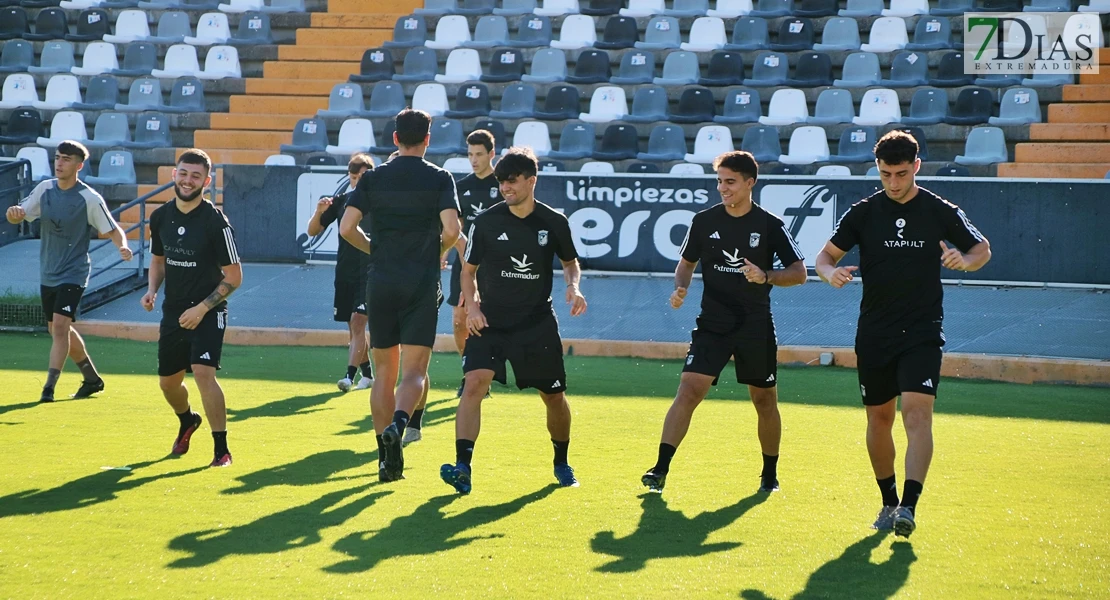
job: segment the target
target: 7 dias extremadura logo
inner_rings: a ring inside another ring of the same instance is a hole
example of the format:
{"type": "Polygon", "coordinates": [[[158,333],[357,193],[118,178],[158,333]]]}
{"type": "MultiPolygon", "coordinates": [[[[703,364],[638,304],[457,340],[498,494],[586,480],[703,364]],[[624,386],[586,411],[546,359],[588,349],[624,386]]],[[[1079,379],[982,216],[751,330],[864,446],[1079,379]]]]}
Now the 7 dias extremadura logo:
{"type": "Polygon", "coordinates": [[[1101,24],[1097,13],[964,13],[964,66],[966,75],[1063,75],[1099,72],[1099,48],[1102,44],[1101,24]]]}

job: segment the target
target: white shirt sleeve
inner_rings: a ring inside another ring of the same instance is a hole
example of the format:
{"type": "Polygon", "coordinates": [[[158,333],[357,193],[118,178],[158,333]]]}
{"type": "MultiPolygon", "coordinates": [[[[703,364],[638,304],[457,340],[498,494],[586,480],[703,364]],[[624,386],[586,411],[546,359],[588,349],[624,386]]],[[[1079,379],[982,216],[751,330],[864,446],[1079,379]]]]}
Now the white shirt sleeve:
{"type": "Polygon", "coordinates": [[[35,187],[27,198],[22,201],[20,205],[25,212],[25,221],[30,222],[34,221],[41,217],[42,208],[41,207],[41,199],[44,191],[52,187],[52,181],[44,181],[35,187]]]}
{"type": "Polygon", "coordinates": [[[105,201],[102,196],[90,190],[86,190],[81,193],[86,201],[86,208],[88,223],[96,229],[101,234],[107,234],[116,228],[116,222],[112,217],[105,201]]]}

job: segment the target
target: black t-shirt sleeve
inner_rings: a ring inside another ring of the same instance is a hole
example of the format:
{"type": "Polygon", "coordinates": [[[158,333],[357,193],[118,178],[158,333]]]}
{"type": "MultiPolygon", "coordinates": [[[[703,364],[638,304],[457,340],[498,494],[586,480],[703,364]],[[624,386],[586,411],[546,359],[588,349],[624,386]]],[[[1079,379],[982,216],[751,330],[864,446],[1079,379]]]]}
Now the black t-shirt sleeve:
{"type": "Polygon", "coordinates": [[[221,267],[240,263],[234,238],[234,231],[222,211],[216,209],[210,219],[210,239],[214,245],[216,257],[221,267]]]}
{"type": "Polygon", "coordinates": [[[578,255],[575,248],[568,219],[561,214],[556,212],[552,221],[552,232],[555,243],[555,252],[561,261],[567,262],[578,259],[578,255]]]}
{"type": "Polygon", "coordinates": [[[688,230],[687,235],[682,245],[680,252],[681,258],[692,263],[696,263],[700,260],[701,254],[701,244],[700,227],[698,226],[699,220],[697,215],[695,215],[688,230]]]}
{"type": "Polygon", "coordinates": [[[448,172],[444,171],[441,174],[441,191],[438,203],[438,209],[440,212],[444,210],[453,209],[458,213],[460,212],[459,204],[455,180],[448,172]]]}
{"type": "Polygon", "coordinates": [[[771,241],[771,249],[778,258],[784,268],[788,267],[794,263],[804,259],[800,248],[785,227],[784,223],[780,220],[770,216],[768,231],[771,241]]]}
{"type": "Polygon", "coordinates": [[[850,207],[835,226],[830,242],[844,252],[848,252],[860,242],[860,221],[862,217],[865,205],[862,201],[850,207]]]}
{"type": "Polygon", "coordinates": [[[377,172],[372,170],[363,174],[355,190],[348,194],[348,198],[345,206],[354,208],[358,210],[365,216],[370,212],[371,201],[370,194],[373,185],[373,181],[377,172]]]}
{"type": "Polygon", "coordinates": [[[944,224],[945,238],[951,242],[962,252],[967,252],[976,244],[985,241],[985,238],[970,221],[962,209],[951,203],[945,202],[940,209],[941,219],[944,224]]]}
{"type": "Polygon", "coordinates": [[[467,243],[463,259],[470,264],[475,265],[479,265],[483,257],[485,244],[482,238],[484,228],[481,220],[475,220],[471,225],[467,234],[467,243]]]}
{"type": "Polygon", "coordinates": [[[348,193],[334,197],[332,202],[320,217],[320,223],[323,228],[327,228],[332,223],[338,220],[345,209],[348,193]]]}
{"type": "Polygon", "coordinates": [[[154,211],[151,215],[149,224],[150,228],[150,236],[151,240],[150,251],[152,255],[161,256],[165,254],[160,230],[161,216],[161,211],[154,211]]]}

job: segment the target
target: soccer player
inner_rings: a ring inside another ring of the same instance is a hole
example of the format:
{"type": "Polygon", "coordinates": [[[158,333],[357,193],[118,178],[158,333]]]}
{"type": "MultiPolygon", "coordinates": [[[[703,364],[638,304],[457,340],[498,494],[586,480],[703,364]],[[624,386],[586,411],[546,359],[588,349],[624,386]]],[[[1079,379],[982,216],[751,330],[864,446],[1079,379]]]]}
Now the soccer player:
{"type": "Polygon", "coordinates": [[[757,415],[757,431],[763,457],[760,492],[778,491],[777,466],[782,425],[777,405],[777,340],[769,302],[772,286],[785,287],[804,284],[807,274],[801,252],[780,218],[752,202],[752,190],[758,178],[758,164],[749,152],[735,151],[722,154],[714,162],[722,202],[695,215],[682,246],[669,305],[676,310],[682,306],[695,269],[700,261],[704,288],[701,304],[676,396],[665,418],[657,462],[640,480],[650,491],[662,492],[674,453],[688,431],[693,412],[708,393],[731,358],[735,358],[735,373],[739,384],[746,384],[757,415]],[[776,256],[782,267],[774,270],[776,256]]]}
{"type": "Polygon", "coordinates": [[[456,418],[456,463],[441,466],[441,479],[463,494],[471,491],[471,459],[480,428],[481,403],[494,379],[506,383],[505,361],[511,362],[518,389],[536,388],[546,407],[548,429],[554,449],[554,474],[559,484],[567,488],[579,485],[567,457],[570,437],[571,415],[565,394],[567,388],[560,336],[551,298],[553,257],[558,257],[563,266],[567,303],[571,305],[571,316],[580,316],[588,306],[579,288],[580,271],[567,217],[533,198],[538,168],[535,156],[527,149],[513,148],[499,160],[494,172],[505,201],[479,214],[469,228],[461,282],[469,332],[463,356],[465,383],[456,418]]]}
{"type": "Polygon", "coordinates": [[[371,408],[379,454],[379,480],[392,481],[403,478],[402,435],[427,389],[427,372],[435,339],[439,303],[442,299],[440,266],[443,255],[456,243],[460,230],[455,182],[450,173],[424,160],[432,118],[421,110],[406,109],[397,114],[394,138],[400,155],[362,177],[341,219],[340,232],[345,239],[369,257],[367,293],[371,351],[376,377],[371,394],[371,408]],[[359,225],[364,217],[369,217],[369,238],[359,225]]]}
{"type": "Polygon", "coordinates": [[[853,279],[856,270],[864,277],[855,349],[860,392],[867,416],[866,446],[884,503],[872,528],[895,531],[896,535],[908,537],[916,527],[915,510],[933,454],[932,413],[940,378],[943,344],[941,267],[959,271],[976,271],[992,257],[988,240],[974,227],[960,208],[914,183],[920,164],[917,141],[905,133],[892,131],[880,138],[874,149],[883,189],[853,205],[839,220],[830,239],[815,260],[818,275],[838,290],[853,279]],[[898,395],[902,403],[902,418],[907,436],[904,493],[899,501],[894,466],[895,450],[892,432],[898,395]],[[836,266],[854,246],[859,246],[859,266],[836,266]],[[949,249],[945,239],[957,246],[949,249]]]}
{"type": "MultiPolygon", "coordinates": [[[[464,228],[468,228],[477,214],[503,200],[499,189],[500,185],[493,173],[492,160],[495,150],[493,134],[485,130],[476,130],[467,136],[468,156],[473,172],[457,182],[461,213],[464,228]]],[[[465,250],[465,238],[460,238],[455,247],[457,251],[452,268],[450,283],[450,291],[447,301],[453,308],[452,315],[453,333],[458,352],[462,355],[467,337],[466,316],[465,306],[461,296],[461,273],[463,269],[461,257],[465,250]]],[[[456,396],[461,397],[465,379],[459,385],[456,396]]]]}
{"type": "Polygon", "coordinates": [[[89,155],[87,148],[76,141],[63,141],[56,149],[54,160],[55,178],[39,183],[21,203],[6,209],[6,219],[13,224],[41,219],[40,273],[40,293],[43,310],[52,339],[47,376],[39,402],[54,402],[55,388],[67,356],[72,359],[82,373],[83,382],[72,398],[86,398],[104,389],[105,385],[88,355],[84,340],[73,326],[81,299],[89,281],[91,262],[88,252],[92,228],[102,235],[109,235],[123,260],[130,261],[132,256],[123,231],[112,217],[102,196],[76,177],[89,155]]]}
{"type": "Polygon", "coordinates": [[[242,284],[242,270],[236,248],[233,231],[224,214],[201,195],[211,180],[211,160],[203,150],[191,149],[182,153],[173,172],[175,199],[154,210],[150,216],[151,260],[148,275],[148,289],[140,303],[148,312],[154,309],[159,288],[165,282],[158,346],[159,385],[166,400],[179,418],[180,428],[171,451],[176,456],[188,452],[191,437],[202,423],[201,416],[191,409],[188,390],[184,384],[185,372],[192,372],[214,440],[213,468],[232,465],[232,457],[227,444],[225,394],[216,378],[228,315],[226,299],[242,284]]]}
{"type": "MultiPolygon", "coordinates": [[[[369,389],[373,382],[372,370],[368,354],[369,342],[367,332],[366,291],[366,256],[340,236],[338,245],[334,284],[333,317],[334,321],[347,323],[349,331],[348,363],[345,376],[338,381],[337,386],[342,391],[369,389]],[[357,384],[353,382],[360,369],[362,375],[357,384]]],[[[310,236],[319,235],[332,223],[340,219],[346,204],[362,175],[368,170],[373,169],[373,163],[370,155],[359,153],[351,157],[348,164],[349,185],[347,193],[333,198],[326,197],[319,200],[315,211],[308,223],[307,232],[310,236]]]]}

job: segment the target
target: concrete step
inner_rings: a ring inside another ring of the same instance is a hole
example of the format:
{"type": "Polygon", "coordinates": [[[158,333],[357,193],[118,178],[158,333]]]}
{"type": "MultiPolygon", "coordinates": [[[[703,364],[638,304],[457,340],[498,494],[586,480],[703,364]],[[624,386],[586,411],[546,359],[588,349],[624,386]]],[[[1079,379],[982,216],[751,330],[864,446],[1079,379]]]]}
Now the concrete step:
{"type": "Polygon", "coordinates": [[[387,14],[367,14],[363,13],[345,14],[333,12],[326,13],[311,13],[311,27],[316,28],[384,29],[392,32],[397,20],[408,13],[398,12],[387,14]]]}
{"type": "Polygon", "coordinates": [[[280,152],[280,144],[289,144],[292,139],[292,132],[264,131],[218,130],[199,130],[194,133],[195,143],[200,147],[206,147],[224,149],[253,150],[270,150],[272,155],[280,152]]]}
{"type": "Polygon", "coordinates": [[[1016,145],[1015,162],[1040,163],[1110,163],[1110,143],[1091,143],[1020,143],[1016,145]]]}
{"type": "Polygon", "coordinates": [[[1075,178],[1102,179],[1110,169],[1110,162],[1093,164],[1066,164],[1044,163],[1003,163],[998,165],[997,177],[1003,177],[1048,179],[1059,178],[1075,178]]]}
{"type": "Polygon", "coordinates": [[[273,79],[254,78],[246,80],[246,91],[247,95],[308,96],[313,95],[329,96],[333,87],[341,81],[330,79],[273,79]]]}
{"type": "Polygon", "coordinates": [[[423,8],[423,0],[392,0],[387,7],[383,7],[380,2],[372,2],[365,0],[328,0],[328,13],[335,14],[353,13],[358,14],[376,14],[387,10],[391,13],[409,14],[417,8],[423,8]]]}
{"type": "Polygon", "coordinates": [[[253,114],[227,113],[229,114],[211,114],[211,130],[249,130],[272,131],[284,131],[291,132],[299,119],[305,118],[299,115],[253,114]]]}
{"type": "Polygon", "coordinates": [[[340,43],[346,46],[363,46],[364,48],[380,46],[384,42],[392,39],[392,23],[388,29],[313,28],[309,29],[298,29],[296,35],[296,45],[319,46],[340,43]]]}
{"type": "Polygon", "coordinates": [[[282,79],[310,79],[314,80],[329,79],[338,82],[347,80],[348,76],[359,72],[359,57],[353,57],[355,62],[294,62],[271,61],[265,63],[263,69],[265,78],[282,79]]]}
{"type": "Polygon", "coordinates": [[[1039,141],[1110,141],[1110,124],[1087,124],[1081,125],[1061,123],[1041,123],[1030,125],[1030,140],[1039,141]]]}
{"type": "Polygon", "coordinates": [[[1048,107],[1048,123],[1110,123],[1110,103],[1084,103],[1082,104],[1053,104],[1048,107]]]}
{"type": "MultiPolygon", "coordinates": [[[[1079,84],[1110,84],[1110,69],[1106,68],[1105,64],[1100,62],[1099,74],[1081,73],[1079,79],[1079,84]]],[[[1100,59],[1107,57],[1110,53],[1110,52],[1100,52],[1100,59]]]]}
{"type": "Polygon", "coordinates": [[[326,108],[328,104],[328,97],[264,96],[232,96],[230,100],[230,113],[251,114],[297,115],[300,119],[314,115],[320,109],[326,108]]]}
{"type": "Polygon", "coordinates": [[[283,61],[331,61],[348,62],[354,60],[360,61],[363,54],[367,47],[342,45],[338,46],[284,45],[278,47],[278,58],[283,61]]]}
{"type": "Polygon", "coordinates": [[[1110,84],[1099,84],[1095,85],[1072,85],[1064,86],[1063,91],[1063,100],[1066,102],[1110,102],[1110,84]]]}

